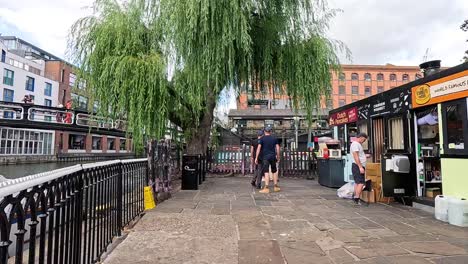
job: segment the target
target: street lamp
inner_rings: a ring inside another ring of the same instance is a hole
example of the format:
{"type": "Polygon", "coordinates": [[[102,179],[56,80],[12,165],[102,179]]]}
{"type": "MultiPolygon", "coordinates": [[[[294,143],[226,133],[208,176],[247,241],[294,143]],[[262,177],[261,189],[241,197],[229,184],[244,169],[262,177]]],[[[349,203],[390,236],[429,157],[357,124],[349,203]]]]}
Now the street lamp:
{"type": "Polygon", "coordinates": [[[300,118],[298,116],[294,116],[293,119],[294,119],[295,133],[295,148],[297,151],[298,147],[298,132],[299,122],[300,118]]]}

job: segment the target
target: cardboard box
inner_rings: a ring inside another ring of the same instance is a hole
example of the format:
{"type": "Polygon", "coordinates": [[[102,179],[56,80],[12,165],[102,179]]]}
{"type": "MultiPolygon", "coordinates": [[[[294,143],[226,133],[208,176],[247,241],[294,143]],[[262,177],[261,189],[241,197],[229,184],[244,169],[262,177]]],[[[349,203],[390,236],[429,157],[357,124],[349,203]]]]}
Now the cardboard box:
{"type": "Polygon", "coordinates": [[[375,203],[376,201],[376,193],[373,189],[372,191],[363,191],[361,194],[361,199],[366,202],[371,203],[375,203]]]}
{"type": "Polygon", "coordinates": [[[441,194],[440,188],[427,188],[426,191],[426,196],[431,198],[435,198],[436,196],[441,194]]]}
{"type": "Polygon", "coordinates": [[[366,177],[369,176],[380,177],[381,179],[381,164],[379,163],[367,163],[366,166],[366,177]]]}

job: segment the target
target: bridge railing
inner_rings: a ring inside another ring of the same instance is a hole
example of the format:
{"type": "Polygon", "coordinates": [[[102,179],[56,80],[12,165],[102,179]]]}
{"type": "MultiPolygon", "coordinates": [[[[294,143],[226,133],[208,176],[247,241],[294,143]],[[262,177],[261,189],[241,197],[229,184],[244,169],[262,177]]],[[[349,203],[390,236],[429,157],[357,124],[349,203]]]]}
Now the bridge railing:
{"type": "Polygon", "coordinates": [[[143,190],[148,180],[148,159],[118,160],[73,166],[0,183],[0,264],[4,264],[12,262],[19,263],[94,263],[99,262],[101,257],[116,236],[120,236],[124,227],[144,211],[144,194],[143,190]]]}
{"type": "Polygon", "coordinates": [[[0,119],[17,121],[22,120],[32,122],[50,123],[63,125],[66,126],[73,126],[73,125],[92,128],[107,129],[112,129],[120,131],[127,131],[127,121],[120,119],[114,119],[89,113],[77,110],[68,110],[63,108],[17,103],[0,101],[0,119]]]}

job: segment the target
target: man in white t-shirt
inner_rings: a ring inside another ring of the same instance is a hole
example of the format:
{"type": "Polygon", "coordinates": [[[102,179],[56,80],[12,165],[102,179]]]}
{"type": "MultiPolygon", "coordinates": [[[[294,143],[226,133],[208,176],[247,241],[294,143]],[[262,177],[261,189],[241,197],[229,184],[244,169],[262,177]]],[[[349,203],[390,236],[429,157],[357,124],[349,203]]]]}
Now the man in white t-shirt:
{"type": "Polygon", "coordinates": [[[353,159],[352,166],[352,174],[355,182],[354,189],[354,200],[356,204],[360,205],[360,196],[364,186],[365,182],[365,168],[367,159],[363,149],[362,145],[368,138],[367,134],[363,133],[359,133],[356,140],[351,143],[350,150],[352,154],[353,159]]]}

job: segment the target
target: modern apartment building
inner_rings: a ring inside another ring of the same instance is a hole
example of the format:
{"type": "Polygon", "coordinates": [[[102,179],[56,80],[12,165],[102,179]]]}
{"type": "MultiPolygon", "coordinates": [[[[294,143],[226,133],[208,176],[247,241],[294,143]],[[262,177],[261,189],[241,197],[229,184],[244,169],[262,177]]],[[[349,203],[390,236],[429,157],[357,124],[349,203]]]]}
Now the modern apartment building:
{"type": "Polygon", "coordinates": [[[58,105],[58,82],[47,77],[45,73],[45,61],[41,59],[28,56],[21,56],[14,50],[9,50],[7,45],[0,40],[0,48],[1,52],[0,67],[0,71],[2,75],[1,86],[2,89],[1,100],[8,102],[24,102],[25,96],[31,98],[33,103],[37,105],[54,106],[58,105]]]}
{"type": "MultiPolygon", "coordinates": [[[[2,95],[0,101],[22,103],[26,94],[34,100],[29,103],[54,107],[65,107],[68,101],[72,99],[72,109],[87,112],[96,112],[97,102],[89,103],[89,97],[84,82],[77,83],[76,67],[60,58],[41,49],[23,40],[13,36],[0,36],[0,48],[1,52],[0,70],[3,75],[1,81],[2,95]]],[[[114,136],[97,133],[86,133],[55,130],[25,129],[6,127],[0,127],[0,162],[3,155],[24,155],[24,154],[57,156],[84,155],[99,155],[113,153],[118,155],[133,153],[132,139],[119,136],[114,136]]],[[[14,112],[4,111],[0,109],[0,118],[7,118],[14,112]]]]}

